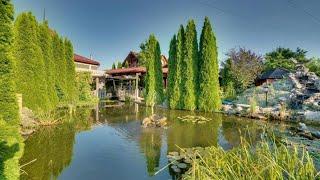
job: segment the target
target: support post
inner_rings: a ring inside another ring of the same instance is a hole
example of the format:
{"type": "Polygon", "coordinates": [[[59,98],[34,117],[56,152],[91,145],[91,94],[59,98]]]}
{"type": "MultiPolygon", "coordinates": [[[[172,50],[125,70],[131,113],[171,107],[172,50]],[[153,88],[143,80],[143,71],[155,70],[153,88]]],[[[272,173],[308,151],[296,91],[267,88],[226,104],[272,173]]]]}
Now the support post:
{"type": "Polygon", "coordinates": [[[96,79],[96,95],[99,99],[99,77],[96,77],[95,81],[96,79]]]}
{"type": "Polygon", "coordinates": [[[139,91],[138,87],[139,81],[139,77],[140,73],[136,73],[135,84],[135,100],[138,101],[139,91]]]}

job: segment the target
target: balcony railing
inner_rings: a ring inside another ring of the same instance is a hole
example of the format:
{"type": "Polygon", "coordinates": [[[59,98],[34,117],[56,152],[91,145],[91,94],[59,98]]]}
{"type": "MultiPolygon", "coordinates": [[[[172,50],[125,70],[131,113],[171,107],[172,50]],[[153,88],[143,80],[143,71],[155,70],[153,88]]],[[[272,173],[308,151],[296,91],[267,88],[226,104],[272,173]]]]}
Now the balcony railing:
{"type": "Polygon", "coordinates": [[[83,68],[76,68],[76,71],[79,72],[91,72],[92,74],[92,76],[99,76],[100,77],[105,76],[105,71],[99,70],[95,70],[83,68]]]}

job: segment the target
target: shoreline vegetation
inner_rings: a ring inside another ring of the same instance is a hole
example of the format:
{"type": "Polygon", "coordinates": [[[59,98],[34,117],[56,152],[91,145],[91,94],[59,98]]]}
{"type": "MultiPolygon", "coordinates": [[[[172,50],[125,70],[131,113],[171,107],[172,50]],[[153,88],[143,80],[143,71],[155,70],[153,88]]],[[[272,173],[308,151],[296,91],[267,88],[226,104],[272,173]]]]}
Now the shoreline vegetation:
{"type": "Polygon", "coordinates": [[[282,143],[277,143],[274,139],[270,140],[262,139],[257,145],[253,145],[243,140],[241,142],[239,146],[227,151],[226,151],[219,147],[196,148],[191,150],[187,149],[182,149],[180,154],[189,152],[191,154],[186,155],[190,161],[191,167],[186,173],[182,175],[182,179],[297,179],[301,178],[306,179],[320,179],[320,172],[317,172],[312,159],[308,152],[304,149],[299,149],[295,146],[288,146],[282,143]]]}
{"type": "MultiPolygon", "coordinates": [[[[0,154],[0,179],[11,180],[19,179],[21,172],[19,160],[23,154],[24,148],[23,137],[32,134],[38,127],[56,125],[62,123],[67,116],[71,117],[78,107],[95,106],[100,100],[92,94],[92,77],[90,73],[80,72],[75,71],[73,43],[66,38],[61,36],[54,30],[50,28],[47,21],[40,23],[31,12],[23,12],[14,19],[14,8],[10,0],[1,0],[0,9],[0,32],[3,37],[0,43],[0,154]],[[20,109],[17,100],[16,94],[22,94],[22,103],[20,109]],[[21,113],[19,118],[19,109],[21,113]]],[[[163,108],[213,113],[217,112],[261,119],[269,119],[263,115],[269,114],[272,118],[272,112],[276,109],[280,120],[288,116],[286,104],[281,104],[267,112],[260,108],[254,96],[248,99],[249,103],[241,106],[229,107],[222,103],[223,98],[232,99],[249,89],[253,84],[255,79],[261,72],[274,68],[282,67],[294,70],[295,63],[291,64],[292,58],[297,58],[299,63],[306,63],[306,51],[299,49],[294,53],[289,49],[278,48],[275,52],[266,54],[266,64],[262,63],[262,57],[249,50],[242,48],[238,50],[233,49],[228,54],[228,60],[222,64],[221,76],[223,80],[219,80],[220,75],[216,37],[209,18],[205,17],[199,41],[197,37],[196,26],[194,20],[189,20],[186,27],[181,24],[178,31],[171,40],[169,50],[169,67],[168,88],[164,91],[160,44],[153,34],[140,46],[141,50],[140,57],[146,68],[144,97],[146,106],[151,107],[151,119],[144,119],[152,127],[157,126],[161,127],[166,125],[166,117],[154,115],[154,107],[159,106],[163,108]],[[281,59],[279,63],[275,63],[276,58],[281,59]],[[291,54],[284,58],[283,54],[291,54]]],[[[319,175],[316,171],[312,158],[305,149],[276,142],[274,139],[263,139],[256,145],[243,141],[239,146],[227,151],[219,147],[197,148],[184,150],[190,152],[188,159],[190,169],[186,173],[183,178],[188,179],[229,179],[233,178],[244,179],[250,178],[255,179],[319,179],[319,175]]],[[[207,123],[211,120],[198,116],[185,116],[177,119],[186,123],[191,122],[197,124],[207,123]]],[[[312,137],[318,137],[301,124],[300,134],[306,138],[310,133],[312,137]]],[[[183,152],[169,154],[174,161],[185,159],[188,154],[180,157],[183,152]]],[[[180,162],[173,169],[177,172],[188,167],[180,162]]],[[[310,63],[311,69],[319,74],[317,63],[310,63]]],[[[317,97],[313,97],[316,101],[311,102],[312,106],[320,106],[317,97]]],[[[295,98],[302,93],[295,93],[295,98]]]]}

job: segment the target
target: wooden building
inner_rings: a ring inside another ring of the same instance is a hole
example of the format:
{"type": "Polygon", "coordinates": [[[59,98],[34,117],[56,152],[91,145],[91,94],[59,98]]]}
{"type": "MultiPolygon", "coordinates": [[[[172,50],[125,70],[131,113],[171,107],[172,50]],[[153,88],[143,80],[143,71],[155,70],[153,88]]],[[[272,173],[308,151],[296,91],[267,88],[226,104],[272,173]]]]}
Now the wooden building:
{"type": "Polygon", "coordinates": [[[74,54],[74,58],[75,68],[76,72],[87,72],[91,73],[93,80],[95,89],[94,89],[93,93],[100,98],[104,98],[106,96],[105,85],[105,72],[101,70],[99,70],[100,64],[98,61],[91,59],[93,58],[89,58],[76,54],[74,54]]]}
{"type": "Polygon", "coordinates": [[[290,72],[286,69],[281,68],[277,68],[275,69],[269,70],[263,73],[259,76],[255,82],[255,85],[257,86],[264,85],[262,84],[266,83],[268,84],[280,79],[282,79],[288,75],[289,73],[290,72]]]}
{"type": "MultiPolygon", "coordinates": [[[[111,96],[111,98],[120,98],[122,101],[126,97],[130,97],[137,100],[141,100],[143,96],[144,84],[144,79],[146,72],[146,68],[139,65],[139,54],[131,51],[124,60],[122,64],[124,67],[127,62],[128,68],[111,69],[106,71],[107,76],[106,80],[107,92],[108,96],[111,96]]],[[[163,80],[164,86],[166,89],[167,84],[168,64],[168,60],[163,54],[161,57],[163,76],[163,80]]]]}

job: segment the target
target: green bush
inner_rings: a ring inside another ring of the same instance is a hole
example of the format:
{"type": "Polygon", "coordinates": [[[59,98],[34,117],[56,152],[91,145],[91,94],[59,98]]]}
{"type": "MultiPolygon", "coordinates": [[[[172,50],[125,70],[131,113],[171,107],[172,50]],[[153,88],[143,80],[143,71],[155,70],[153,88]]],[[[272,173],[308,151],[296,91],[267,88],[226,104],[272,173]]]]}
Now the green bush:
{"type": "Polygon", "coordinates": [[[97,97],[92,94],[91,86],[92,82],[92,77],[90,72],[78,72],[76,75],[76,79],[77,89],[79,93],[78,100],[83,103],[84,102],[95,102],[97,101],[97,97]]]}

